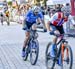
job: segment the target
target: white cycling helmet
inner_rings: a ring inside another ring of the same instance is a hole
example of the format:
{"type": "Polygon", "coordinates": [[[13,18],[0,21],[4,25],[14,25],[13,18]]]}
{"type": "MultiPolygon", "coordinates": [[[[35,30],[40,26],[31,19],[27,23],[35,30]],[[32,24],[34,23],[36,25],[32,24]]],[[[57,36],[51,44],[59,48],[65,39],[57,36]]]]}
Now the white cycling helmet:
{"type": "Polygon", "coordinates": [[[32,6],[32,11],[35,12],[40,12],[40,8],[38,6],[34,6],[33,8],[32,6]]]}

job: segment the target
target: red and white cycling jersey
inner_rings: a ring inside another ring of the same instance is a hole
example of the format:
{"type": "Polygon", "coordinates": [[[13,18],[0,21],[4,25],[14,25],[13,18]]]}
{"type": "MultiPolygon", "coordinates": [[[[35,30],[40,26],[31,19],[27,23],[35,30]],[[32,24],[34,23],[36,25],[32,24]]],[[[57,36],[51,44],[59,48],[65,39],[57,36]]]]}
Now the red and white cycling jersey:
{"type": "Polygon", "coordinates": [[[56,26],[60,26],[61,25],[66,21],[69,19],[66,17],[61,21],[62,17],[63,17],[63,13],[62,12],[58,12],[56,13],[51,17],[49,21],[51,21],[49,22],[56,26]]]}

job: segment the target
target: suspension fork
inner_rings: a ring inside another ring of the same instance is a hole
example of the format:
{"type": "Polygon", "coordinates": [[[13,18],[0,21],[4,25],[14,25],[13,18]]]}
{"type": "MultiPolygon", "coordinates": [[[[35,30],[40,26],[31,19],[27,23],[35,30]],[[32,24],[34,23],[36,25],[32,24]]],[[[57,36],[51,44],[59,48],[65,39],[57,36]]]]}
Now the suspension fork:
{"type": "Polygon", "coordinates": [[[61,45],[61,50],[62,60],[62,64],[63,62],[64,58],[63,60],[64,56],[64,52],[65,46],[63,42],[61,45]]]}
{"type": "MultiPolygon", "coordinates": [[[[62,63],[64,59],[64,55],[65,45],[66,47],[68,42],[66,41],[61,44],[62,45],[61,48],[62,59],[62,63]]],[[[67,48],[66,52],[66,56],[69,57],[68,48],[67,48]]]]}

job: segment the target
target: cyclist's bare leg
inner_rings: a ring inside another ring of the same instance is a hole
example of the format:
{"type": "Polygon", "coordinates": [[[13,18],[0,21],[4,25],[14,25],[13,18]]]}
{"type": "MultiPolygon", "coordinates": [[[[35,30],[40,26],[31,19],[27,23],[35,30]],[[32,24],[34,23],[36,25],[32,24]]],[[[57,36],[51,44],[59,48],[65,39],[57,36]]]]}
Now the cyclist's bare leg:
{"type": "Polygon", "coordinates": [[[36,25],[37,24],[33,24],[32,27],[32,28],[35,32],[37,27],[36,25]]]}
{"type": "Polygon", "coordinates": [[[30,32],[27,32],[26,30],[25,35],[26,36],[24,40],[23,50],[24,52],[27,45],[27,41],[28,42],[30,36],[30,32]]]}
{"type": "Polygon", "coordinates": [[[56,44],[57,40],[57,39],[56,35],[53,39],[53,44],[56,44]]]}
{"type": "MultiPolygon", "coordinates": [[[[53,40],[53,43],[56,44],[58,38],[55,36],[53,40]]],[[[57,30],[53,32],[57,35],[60,35],[60,32],[57,30]]]]}
{"type": "MultiPolygon", "coordinates": [[[[53,57],[55,57],[56,51],[56,45],[58,37],[56,36],[54,36],[53,41],[51,48],[51,53],[49,54],[53,57]]],[[[60,32],[57,30],[55,30],[54,33],[57,34],[60,32]]]]}

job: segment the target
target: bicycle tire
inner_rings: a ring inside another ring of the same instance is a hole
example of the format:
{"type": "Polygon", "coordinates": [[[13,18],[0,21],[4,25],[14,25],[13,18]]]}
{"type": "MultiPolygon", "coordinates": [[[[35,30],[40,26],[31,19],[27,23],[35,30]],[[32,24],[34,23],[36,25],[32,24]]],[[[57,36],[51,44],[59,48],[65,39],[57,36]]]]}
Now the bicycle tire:
{"type": "Polygon", "coordinates": [[[45,58],[46,60],[45,59],[46,67],[47,67],[47,69],[54,69],[55,63],[54,59],[50,58],[50,56],[48,56],[50,52],[50,49],[49,48],[51,46],[52,42],[49,42],[46,49],[46,47],[45,58]],[[49,64],[49,66],[51,65],[51,67],[48,67],[48,60],[51,60],[51,62],[50,62],[51,64],[49,64]],[[48,52],[49,51],[49,53],[48,52]],[[51,64],[52,64],[52,65],[51,64]]]}
{"type": "Polygon", "coordinates": [[[71,47],[69,45],[65,46],[65,48],[64,48],[64,56],[66,56],[67,55],[67,53],[65,54],[65,52],[68,50],[68,54],[69,54],[69,56],[67,56],[67,58],[65,59],[65,57],[62,57],[63,60],[62,60],[63,69],[65,69],[64,67],[66,67],[66,66],[64,66],[64,65],[66,65],[64,62],[66,62],[67,63],[67,67],[70,62],[69,68],[66,69],[72,69],[72,66],[73,66],[73,53],[72,53],[72,50],[71,47]],[[70,58],[69,57],[70,56],[70,58]],[[69,62],[69,61],[71,61],[69,62]],[[70,53],[70,54],[69,53],[70,53]]]}
{"type": "Polygon", "coordinates": [[[35,49],[36,51],[36,55],[35,53],[36,56],[34,60],[33,59],[34,55],[33,57],[33,53],[32,49],[33,49],[31,45],[30,54],[30,61],[32,65],[35,65],[38,59],[39,51],[39,43],[37,39],[36,41],[32,41],[32,43],[36,45],[35,49]]]}
{"type": "Polygon", "coordinates": [[[29,52],[28,53],[29,47],[27,46],[26,50],[25,48],[26,54],[24,58],[23,56],[23,60],[26,61],[27,61],[28,56],[29,52]]]}
{"type": "Polygon", "coordinates": [[[3,24],[3,17],[1,20],[2,26],[3,24]]]}

